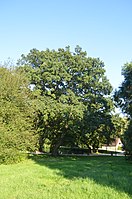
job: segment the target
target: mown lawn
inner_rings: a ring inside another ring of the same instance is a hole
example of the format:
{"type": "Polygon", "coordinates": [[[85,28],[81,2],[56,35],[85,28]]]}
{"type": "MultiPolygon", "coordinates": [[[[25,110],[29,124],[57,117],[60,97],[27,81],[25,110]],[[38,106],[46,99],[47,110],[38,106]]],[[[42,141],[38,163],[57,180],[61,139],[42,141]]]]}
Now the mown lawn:
{"type": "Polygon", "coordinates": [[[125,161],[124,157],[68,157],[61,157],[57,158],[41,156],[36,156],[22,163],[11,165],[0,165],[0,199],[128,199],[132,198],[132,163],[128,161],[125,161]]]}

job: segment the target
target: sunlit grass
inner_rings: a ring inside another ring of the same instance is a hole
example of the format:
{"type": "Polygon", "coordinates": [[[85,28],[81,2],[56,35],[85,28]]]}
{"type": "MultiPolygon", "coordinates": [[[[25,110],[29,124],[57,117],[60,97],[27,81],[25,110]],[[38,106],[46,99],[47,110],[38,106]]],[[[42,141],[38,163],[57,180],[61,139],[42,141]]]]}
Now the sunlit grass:
{"type": "Polygon", "coordinates": [[[0,165],[0,199],[128,199],[132,198],[132,192],[131,188],[132,178],[132,164],[126,161],[125,161],[123,157],[98,157],[66,158],[62,158],[42,157],[40,156],[15,165],[0,165]]]}

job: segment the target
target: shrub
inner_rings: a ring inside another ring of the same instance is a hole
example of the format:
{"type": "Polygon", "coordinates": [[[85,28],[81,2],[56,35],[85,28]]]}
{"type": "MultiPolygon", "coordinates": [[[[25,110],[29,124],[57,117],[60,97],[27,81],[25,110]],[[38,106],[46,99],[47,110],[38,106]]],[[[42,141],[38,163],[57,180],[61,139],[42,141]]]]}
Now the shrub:
{"type": "Polygon", "coordinates": [[[13,148],[9,148],[11,149],[6,149],[2,152],[0,152],[0,164],[4,164],[2,163],[7,164],[17,163],[24,160],[26,157],[27,159],[27,154],[23,152],[21,152],[13,148]]]}

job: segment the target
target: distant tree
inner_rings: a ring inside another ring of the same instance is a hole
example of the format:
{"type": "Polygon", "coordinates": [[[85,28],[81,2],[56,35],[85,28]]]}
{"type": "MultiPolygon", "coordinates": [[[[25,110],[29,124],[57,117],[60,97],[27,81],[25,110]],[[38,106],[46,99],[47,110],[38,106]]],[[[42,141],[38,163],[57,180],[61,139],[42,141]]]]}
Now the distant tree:
{"type": "Polygon", "coordinates": [[[132,62],[125,64],[122,70],[122,75],[124,76],[124,80],[119,88],[120,89],[115,92],[115,99],[117,102],[117,103],[121,108],[124,113],[127,114],[129,122],[128,129],[127,128],[125,135],[124,133],[124,138],[125,148],[128,153],[132,156],[132,62]]]}
{"type": "Polygon", "coordinates": [[[119,88],[119,90],[115,92],[115,98],[117,102],[118,100],[118,104],[122,109],[122,111],[128,115],[130,117],[132,117],[132,62],[125,64],[122,70],[122,75],[124,76],[124,80],[119,88]]]}
{"type": "MultiPolygon", "coordinates": [[[[40,51],[36,49],[31,50],[28,55],[22,55],[22,56],[18,63],[19,69],[25,71],[28,75],[31,84],[33,88],[33,92],[35,97],[36,109],[36,130],[38,131],[39,139],[39,149],[42,150],[45,139],[49,138],[51,154],[56,155],[60,146],[69,142],[72,145],[79,145],[82,139],[91,136],[87,141],[87,145],[91,145],[90,138],[92,141],[94,146],[95,142],[102,142],[98,137],[106,125],[111,122],[111,111],[113,108],[113,103],[110,94],[112,90],[111,85],[105,75],[104,63],[98,58],[87,57],[87,54],[77,45],[74,53],[70,52],[70,48],[69,46],[65,49],[59,48],[57,51],[53,50],[40,51]]],[[[106,129],[105,134],[110,134],[112,131],[106,129]]]]}
{"type": "Polygon", "coordinates": [[[35,144],[33,137],[32,128],[33,123],[31,122],[32,120],[30,104],[30,92],[28,86],[28,82],[24,75],[19,73],[14,70],[9,69],[1,67],[0,70],[0,162],[12,162],[19,161],[24,153],[21,152],[25,152],[30,149],[30,150],[33,149],[33,145],[35,144]]]}

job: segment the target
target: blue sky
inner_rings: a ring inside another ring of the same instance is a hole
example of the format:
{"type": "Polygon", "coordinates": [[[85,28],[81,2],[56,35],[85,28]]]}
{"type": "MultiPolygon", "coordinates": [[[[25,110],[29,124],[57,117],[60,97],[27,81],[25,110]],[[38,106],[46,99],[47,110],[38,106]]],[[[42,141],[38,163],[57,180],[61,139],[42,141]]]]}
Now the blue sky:
{"type": "Polygon", "coordinates": [[[9,56],[14,61],[20,58],[21,54],[27,54],[31,48],[36,48],[43,51],[47,48],[54,49],[63,48],[70,44],[72,51],[76,45],[80,45],[83,50],[87,51],[88,56],[95,57],[99,57],[105,64],[106,74],[114,88],[117,88],[120,84],[123,78],[121,76],[121,68],[124,64],[124,63],[132,61],[132,0],[2,0],[0,3],[0,62],[6,61],[9,56]]]}

